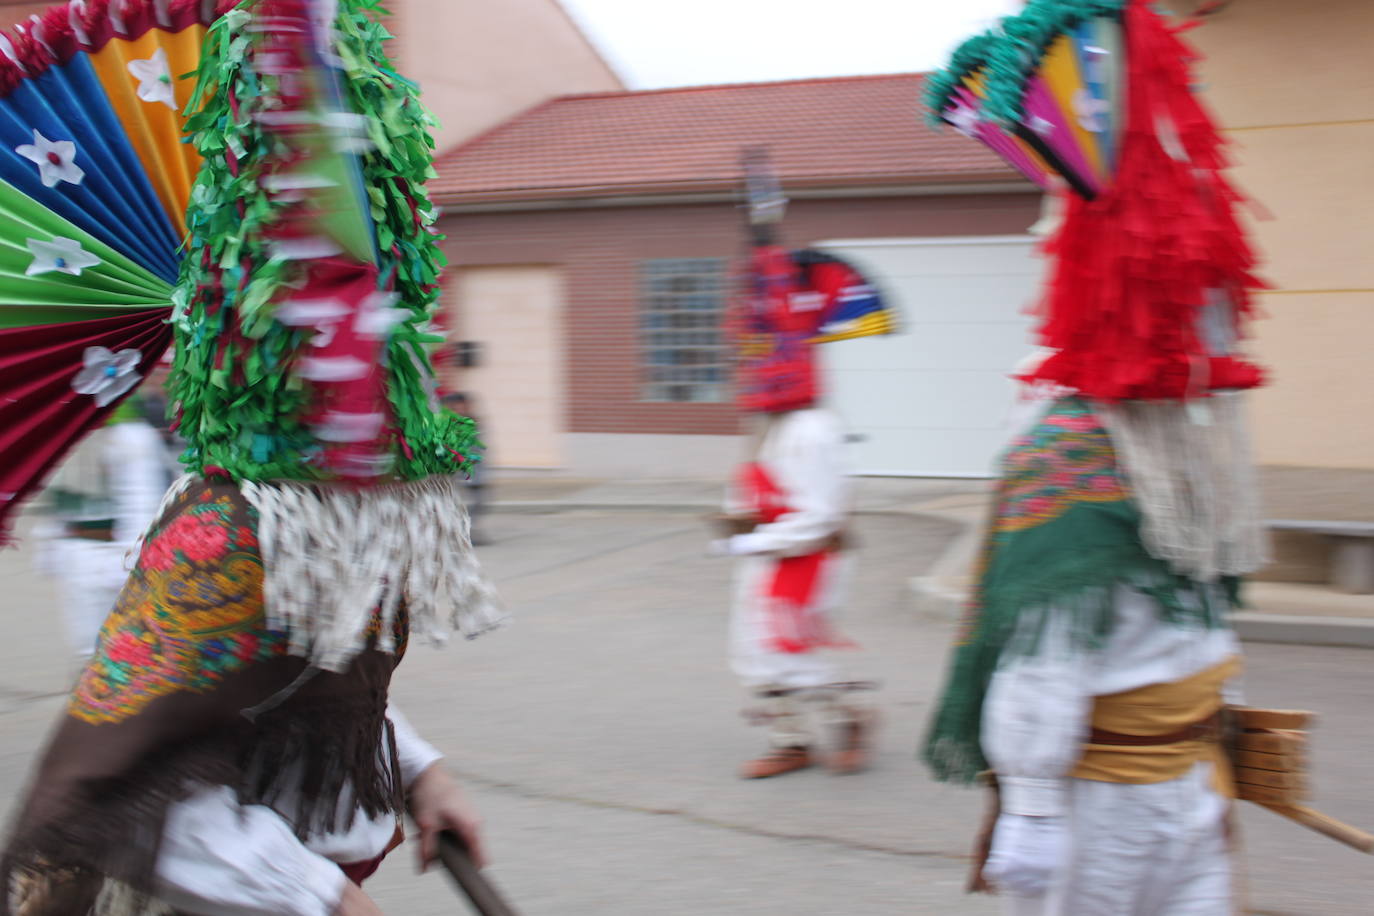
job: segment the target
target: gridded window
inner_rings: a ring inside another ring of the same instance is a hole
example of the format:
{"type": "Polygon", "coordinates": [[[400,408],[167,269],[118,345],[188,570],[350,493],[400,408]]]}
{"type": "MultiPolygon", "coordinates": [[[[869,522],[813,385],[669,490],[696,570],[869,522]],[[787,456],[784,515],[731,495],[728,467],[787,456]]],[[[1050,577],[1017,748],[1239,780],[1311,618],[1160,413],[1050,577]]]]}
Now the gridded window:
{"type": "Polygon", "coordinates": [[[641,303],[642,401],[717,402],[727,399],[730,358],[721,326],[727,293],[726,258],[658,259],[641,262],[641,303]]]}

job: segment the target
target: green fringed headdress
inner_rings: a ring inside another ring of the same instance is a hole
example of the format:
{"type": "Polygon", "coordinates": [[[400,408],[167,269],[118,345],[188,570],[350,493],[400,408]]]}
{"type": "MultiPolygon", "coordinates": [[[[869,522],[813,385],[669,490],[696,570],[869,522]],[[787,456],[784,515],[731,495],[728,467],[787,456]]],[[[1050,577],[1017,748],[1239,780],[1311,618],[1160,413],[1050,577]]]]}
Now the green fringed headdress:
{"type": "Polygon", "coordinates": [[[176,334],[171,396],[190,476],[168,496],[168,505],[195,479],[233,480],[253,508],[264,569],[264,598],[269,624],[290,634],[292,652],[323,668],[341,671],[364,645],[376,609],[387,622],[404,605],[414,631],[439,638],[452,627],[471,637],[500,623],[501,616],[473,558],[456,476],[470,468],[474,425],[439,405],[426,346],[441,339],[426,332],[443,259],[423,183],[432,173],[432,120],[419,103],[417,86],[397,74],[385,56],[376,0],[244,0],[209,27],[188,110],[187,135],[203,159],[186,216],[189,236],[172,318],[176,334]]]}
{"type": "Polygon", "coordinates": [[[190,471],[247,481],[364,478],[405,481],[466,470],[472,451],[472,424],[443,410],[433,396],[432,368],[425,347],[441,339],[425,333],[444,261],[423,183],[432,173],[432,119],[419,103],[417,86],[396,73],[384,53],[378,0],[342,0],[326,47],[261,26],[293,5],[269,0],[250,0],[223,15],[208,31],[187,124],[189,140],[205,159],[193,187],[187,222],[190,238],[175,299],[176,354],[171,390],[179,431],[190,445],[182,459],[190,471]],[[261,66],[268,56],[297,58],[287,67],[261,66]]]}

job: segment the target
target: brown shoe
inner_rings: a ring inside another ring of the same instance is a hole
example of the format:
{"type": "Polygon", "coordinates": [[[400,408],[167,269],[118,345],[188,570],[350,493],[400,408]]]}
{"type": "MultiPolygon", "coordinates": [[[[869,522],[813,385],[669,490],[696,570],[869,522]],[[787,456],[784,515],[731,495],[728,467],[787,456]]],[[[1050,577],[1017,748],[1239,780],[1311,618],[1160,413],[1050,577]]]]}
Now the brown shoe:
{"type": "Polygon", "coordinates": [[[780,775],[809,767],[813,762],[809,748],[801,746],[774,749],[759,758],[746,762],[741,769],[740,776],[745,779],[762,779],[780,775]]]}
{"type": "Polygon", "coordinates": [[[876,724],[876,714],[870,710],[853,710],[849,719],[839,727],[839,747],[829,756],[828,765],[831,772],[840,775],[857,773],[867,768],[870,758],[870,744],[873,730],[876,724]]]}

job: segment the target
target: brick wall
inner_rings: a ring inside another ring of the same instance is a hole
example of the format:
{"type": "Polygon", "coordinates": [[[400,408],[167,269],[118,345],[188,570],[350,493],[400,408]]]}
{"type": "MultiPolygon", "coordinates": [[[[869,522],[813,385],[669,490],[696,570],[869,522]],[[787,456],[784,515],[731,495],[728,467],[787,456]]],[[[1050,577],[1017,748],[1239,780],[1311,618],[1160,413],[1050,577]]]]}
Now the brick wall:
{"type": "MultiPolygon", "coordinates": [[[[571,432],[631,433],[732,434],[739,430],[738,416],[732,404],[639,402],[641,359],[638,324],[640,260],[654,258],[739,256],[743,242],[740,212],[730,204],[685,205],[450,215],[441,220],[452,272],[467,266],[533,264],[561,266],[566,290],[565,317],[569,393],[566,429],[571,432]]],[[[793,201],[786,216],[785,235],[791,245],[821,239],[1015,234],[1023,232],[1037,217],[1038,194],[1004,194],[793,201]]],[[[457,310],[481,305],[461,302],[451,295],[446,301],[455,328],[457,310]]]]}

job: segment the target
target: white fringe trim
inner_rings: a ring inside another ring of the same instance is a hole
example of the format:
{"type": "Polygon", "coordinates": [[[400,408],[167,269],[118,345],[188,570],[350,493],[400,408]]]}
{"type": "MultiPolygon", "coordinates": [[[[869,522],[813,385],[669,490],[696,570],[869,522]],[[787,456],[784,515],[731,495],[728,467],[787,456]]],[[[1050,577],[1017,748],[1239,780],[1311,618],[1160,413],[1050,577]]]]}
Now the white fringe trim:
{"type": "Polygon", "coordinates": [[[175,916],[174,910],[168,905],[156,899],[136,893],[127,884],[106,878],[103,884],[89,916],[175,916]]]}
{"type": "Polygon", "coordinates": [[[1260,517],[1257,482],[1244,415],[1244,396],[1238,392],[1219,392],[1189,405],[1176,401],[1130,401],[1098,406],[1142,515],[1142,538],[1150,554],[1169,563],[1176,573],[1210,582],[1223,575],[1246,575],[1268,563],[1268,543],[1260,517]]]}
{"type": "MultiPolygon", "coordinates": [[[[394,652],[393,624],[401,600],[406,602],[412,635],[441,645],[454,630],[471,639],[504,625],[508,620],[473,551],[468,514],[462,502],[460,481],[451,477],[431,477],[420,481],[365,486],[287,481],[243,482],[239,489],[258,513],[257,537],[264,568],[264,604],[268,625],[289,633],[291,655],[308,659],[314,667],[341,673],[365,646],[374,611],[380,610],[381,625],[376,644],[381,651],[394,652]]],[[[176,482],[164,499],[164,510],[197,478],[188,476],[176,482]]]]}

